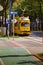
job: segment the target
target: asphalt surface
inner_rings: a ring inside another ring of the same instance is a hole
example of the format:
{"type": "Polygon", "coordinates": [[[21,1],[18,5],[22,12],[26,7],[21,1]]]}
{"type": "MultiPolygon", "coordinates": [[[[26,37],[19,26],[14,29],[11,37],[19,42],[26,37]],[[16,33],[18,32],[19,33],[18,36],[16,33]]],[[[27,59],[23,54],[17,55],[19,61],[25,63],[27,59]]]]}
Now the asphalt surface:
{"type": "Polygon", "coordinates": [[[43,37],[43,32],[41,31],[32,31],[30,34],[30,36],[35,37],[43,37]]]}
{"type": "Polygon", "coordinates": [[[23,37],[21,38],[15,39],[16,42],[23,45],[33,54],[42,53],[43,51],[43,45],[42,41],[39,41],[39,38],[38,40],[34,38],[36,37],[23,37]]]}

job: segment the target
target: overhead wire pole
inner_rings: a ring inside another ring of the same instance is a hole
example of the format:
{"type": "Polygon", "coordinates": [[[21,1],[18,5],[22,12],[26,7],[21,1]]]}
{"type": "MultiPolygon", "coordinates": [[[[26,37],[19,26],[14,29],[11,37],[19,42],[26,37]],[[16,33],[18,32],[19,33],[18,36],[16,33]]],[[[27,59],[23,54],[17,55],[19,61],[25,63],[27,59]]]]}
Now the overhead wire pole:
{"type": "Polygon", "coordinates": [[[12,10],[12,0],[10,0],[10,13],[12,10]]]}
{"type": "Polygon", "coordinates": [[[41,1],[40,4],[40,32],[42,29],[41,28],[42,16],[42,12],[41,1]]]}
{"type": "Polygon", "coordinates": [[[12,0],[10,0],[10,4],[9,13],[10,18],[9,16],[10,23],[10,27],[9,25],[10,29],[10,31],[9,29],[11,35],[11,16],[10,12],[12,11],[12,0]]]}
{"type": "Polygon", "coordinates": [[[9,9],[11,9],[9,11],[7,23],[8,25],[8,33],[7,31],[8,35],[8,39],[9,39],[10,31],[11,28],[10,27],[9,21],[11,23],[10,13],[12,8],[11,3],[12,5],[12,0],[10,0],[10,5],[9,9]]]}
{"type": "MultiPolygon", "coordinates": [[[[42,5],[41,4],[42,0],[39,0],[40,7],[39,5],[40,11],[39,10],[40,14],[40,30],[42,30],[41,27],[42,23],[41,25],[42,21],[42,5]]],[[[42,33],[41,37],[42,35],[42,44],[43,42],[43,30],[42,33]]]]}
{"type": "MultiPolygon", "coordinates": [[[[13,40],[14,38],[14,19],[15,15],[13,13],[13,40]]],[[[12,0],[10,0],[10,14],[12,11],[12,0]]],[[[11,18],[10,16],[10,20],[11,22],[11,18]]],[[[11,14],[10,15],[11,17],[11,14]]]]}

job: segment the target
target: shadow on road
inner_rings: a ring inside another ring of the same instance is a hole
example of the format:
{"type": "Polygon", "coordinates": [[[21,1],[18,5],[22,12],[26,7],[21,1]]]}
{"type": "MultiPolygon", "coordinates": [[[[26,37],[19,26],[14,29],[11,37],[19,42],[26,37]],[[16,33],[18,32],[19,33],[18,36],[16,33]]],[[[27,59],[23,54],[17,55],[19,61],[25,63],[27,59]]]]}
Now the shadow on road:
{"type": "Polygon", "coordinates": [[[40,65],[40,61],[35,61],[31,60],[33,61],[29,61],[21,60],[23,61],[16,63],[19,64],[33,64],[38,65],[38,62],[40,65]]]}
{"type": "Polygon", "coordinates": [[[28,54],[30,55],[6,55],[0,56],[0,58],[11,57],[25,57],[32,56],[36,56],[32,54],[28,54]]]}

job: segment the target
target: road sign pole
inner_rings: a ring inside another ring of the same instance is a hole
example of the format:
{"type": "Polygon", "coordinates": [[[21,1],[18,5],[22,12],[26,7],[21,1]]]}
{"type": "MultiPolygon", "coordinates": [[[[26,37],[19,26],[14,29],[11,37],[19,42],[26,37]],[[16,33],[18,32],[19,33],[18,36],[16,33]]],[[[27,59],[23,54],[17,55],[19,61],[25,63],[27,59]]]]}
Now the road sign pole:
{"type": "Polygon", "coordinates": [[[13,22],[13,40],[14,38],[14,20],[13,22]]]}
{"type": "Polygon", "coordinates": [[[14,38],[14,21],[15,15],[13,15],[13,40],[14,38]]]}
{"type": "Polygon", "coordinates": [[[9,23],[8,25],[8,40],[9,38],[9,23]]]}

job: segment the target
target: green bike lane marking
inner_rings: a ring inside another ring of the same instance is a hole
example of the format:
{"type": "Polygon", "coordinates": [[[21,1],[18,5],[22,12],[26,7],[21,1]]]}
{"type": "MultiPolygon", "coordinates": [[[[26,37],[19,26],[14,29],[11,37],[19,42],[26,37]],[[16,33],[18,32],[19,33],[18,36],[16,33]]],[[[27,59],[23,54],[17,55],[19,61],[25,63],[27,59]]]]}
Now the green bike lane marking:
{"type": "Polygon", "coordinates": [[[34,56],[28,53],[27,52],[25,49],[21,48],[15,48],[17,47],[13,48],[5,48],[0,50],[0,57],[4,63],[4,65],[43,65],[43,62],[39,61],[38,61],[33,57],[34,56]]]}

